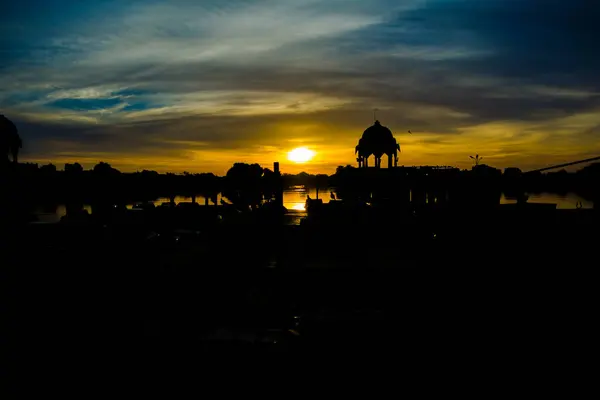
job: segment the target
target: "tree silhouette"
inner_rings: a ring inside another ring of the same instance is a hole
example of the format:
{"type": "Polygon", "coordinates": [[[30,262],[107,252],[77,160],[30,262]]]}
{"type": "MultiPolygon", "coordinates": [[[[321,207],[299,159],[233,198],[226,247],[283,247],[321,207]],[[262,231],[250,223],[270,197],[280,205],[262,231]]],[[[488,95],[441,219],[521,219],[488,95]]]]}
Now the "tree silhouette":
{"type": "Polygon", "coordinates": [[[228,171],[226,175],[225,196],[233,203],[243,208],[249,207],[257,207],[262,201],[261,181],[263,176],[264,171],[262,167],[258,164],[235,163],[228,171]]]}
{"type": "Polygon", "coordinates": [[[196,181],[202,195],[205,199],[205,204],[208,204],[209,199],[216,204],[218,195],[221,190],[220,185],[220,178],[212,173],[201,173],[194,176],[196,181]]]}
{"type": "Polygon", "coordinates": [[[47,164],[40,167],[40,172],[44,174],[51,174],[56,173],[57,169],[55,165],[51,163],[47,164]]]}
{"type": "Polygon", "coordinates": [[[65,164],[64,169],[66,173],[73,174],[82,173],[83,171],[83,167],[77,162],[76,162],[72,164],[68,163],[65,164]]]}
{"type": "Polygon", "coordinates": [[[18,163],[18,156],[19,152],[22,147],[22,141],[19,135],[15,124],[3,115],[0,115],[0,149],[4,155],[5,153],[7,162],[9,161],[8,156],[11,155],[13,163],[18,163]]]}
{"type": "Polygon", "coordinates": [[[121,172],[114,168],[109,164],[104,162],[100,162],[94,166],[93,171],[95,174],[102,175],[106,175],[117,174],[121,172]]]}

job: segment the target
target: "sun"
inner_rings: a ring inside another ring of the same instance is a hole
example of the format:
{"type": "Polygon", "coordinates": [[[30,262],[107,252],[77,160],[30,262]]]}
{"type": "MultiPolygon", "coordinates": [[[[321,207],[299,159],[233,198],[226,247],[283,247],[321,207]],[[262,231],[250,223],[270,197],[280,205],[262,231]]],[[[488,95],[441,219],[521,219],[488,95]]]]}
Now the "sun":
{"type": "Polygon", "coordinates": [[[299,147],[301,148],[296,148],[292,150],[288,154],[288,160],[297,163],[304,163],[309,161],[317,154],[313,151],[303,147],[299,147]]]}

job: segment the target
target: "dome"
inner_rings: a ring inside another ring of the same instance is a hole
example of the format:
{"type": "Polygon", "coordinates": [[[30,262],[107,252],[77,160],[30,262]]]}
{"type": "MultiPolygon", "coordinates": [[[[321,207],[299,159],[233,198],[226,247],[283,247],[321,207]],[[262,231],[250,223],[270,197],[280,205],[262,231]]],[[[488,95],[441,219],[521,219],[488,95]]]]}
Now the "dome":
{"type": "Polygon", "coordinates": [[[392,133],[390,129],[386,127],[381,125],[381,123],[377,120],[374,124],[365,130],[362,136],[363,139],[371,141],[375,140],[376,141],[386,140],[393,139],[392,133]]]}
{"type": "Polygon", "coordinates": [[[400,150],[399,146],[390,129],[381,125],[380,121],[375,121],[374,124],[365,130],[358,144],[355,148],[355,152],[358,156],[357,160],[361,168],[368,168],[368,160],[371,155],[375,156],[375,168],[381,168],[381,159],[383,155],[387,155],[388,159],[388,168],[392,168],[393,164],[397,166],[398,159],[397,155],[400,150]]]}

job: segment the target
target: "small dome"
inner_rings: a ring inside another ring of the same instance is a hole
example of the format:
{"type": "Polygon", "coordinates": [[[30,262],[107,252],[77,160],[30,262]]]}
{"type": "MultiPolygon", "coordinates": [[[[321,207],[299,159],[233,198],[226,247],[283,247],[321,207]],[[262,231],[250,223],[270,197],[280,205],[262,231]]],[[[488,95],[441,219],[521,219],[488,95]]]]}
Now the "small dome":
{"type": "Polygon", "coordinates": [[[387,139],[394,138],[390,129],[386,127],[381,125],[381,123],[377,120],[374,124],[365,130],[362,136],[363,139],[371,141],[374,140],[380,140],[384,138],[387,139]]]}

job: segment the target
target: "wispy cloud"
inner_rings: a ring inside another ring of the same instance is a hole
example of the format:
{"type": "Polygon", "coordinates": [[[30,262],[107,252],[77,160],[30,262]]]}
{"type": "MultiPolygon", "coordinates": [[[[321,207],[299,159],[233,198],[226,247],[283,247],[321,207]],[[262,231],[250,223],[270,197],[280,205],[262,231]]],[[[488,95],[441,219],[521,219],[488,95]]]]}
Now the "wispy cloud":
{"type": "Polygon", "coordinates": [[[141,164],[192,170],[212,168],[222,171],[234,159],[260,160],[281,155],[298,144],[314,146],[319,152],[314,168],[330,168],[352,162],[354,141],[371,121],[371,109],[381,108],[380,118],[395,131],[404,144],[402,158],[404,163],[464,163],[465,154],[477,147],[500,166],[545,164],[554,157],[599,151],[596,113],[600,108],[600,81],[596,73],[600,64],[592,35],[600,32],[590,15],[600,7],[587,2],[544,2],[544,12],[538,12],[539,1],[508,2],[499,0],[391,1],[292,0],[186,1],[134,1],[121,4],[106,0],[66,5],[58,0],[26,0],[10,6],[0,18],[0,53],[5,61],[0,66],[0,108],[18,123],[26,144],[25,159],[38,160],[95,159],[102,156],[130,169],[141,164]],[[47,10],[44,19],[34,17],[27,9],[47,10]],[[409,138],[402,134],[409,129],[421,132],[409,138]]]}

